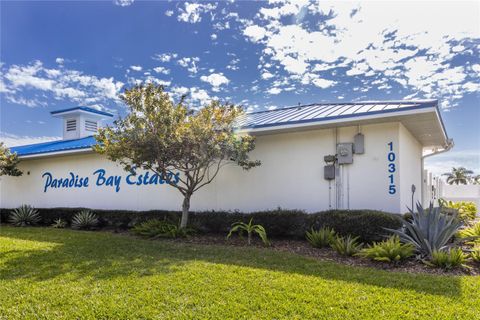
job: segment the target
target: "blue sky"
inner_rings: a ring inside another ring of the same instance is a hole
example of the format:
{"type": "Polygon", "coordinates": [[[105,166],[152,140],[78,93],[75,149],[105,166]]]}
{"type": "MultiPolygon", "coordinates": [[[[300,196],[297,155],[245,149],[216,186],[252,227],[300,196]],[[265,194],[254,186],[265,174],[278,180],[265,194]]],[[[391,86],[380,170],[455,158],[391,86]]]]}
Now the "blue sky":
{"type": "Polygon", "coordinates": [[[0,96],[0,137],[8,146],[57,139],[61,133],[61,122],[50,117],[49,111],[80,105],[103,109],[119,115],[125,115],[126,109],[117,96],[125,89],[139,82],[152,82],[165,85],[174,98],[187,93],[190,104],[196,108],[214,98],[239,104],[250,110],[275,108],[303,103],[438,98],[448,133],[457,143],[453,151],[428,161],[429,168],[436,172],[443,172],[452,166],[463,165],[480,172],[480,2],[332,2],[311,0],[258,2],[249,1],[199,2],[117,0],[113,1],[63,1],[41,2],[1,1],[0,96]]]}

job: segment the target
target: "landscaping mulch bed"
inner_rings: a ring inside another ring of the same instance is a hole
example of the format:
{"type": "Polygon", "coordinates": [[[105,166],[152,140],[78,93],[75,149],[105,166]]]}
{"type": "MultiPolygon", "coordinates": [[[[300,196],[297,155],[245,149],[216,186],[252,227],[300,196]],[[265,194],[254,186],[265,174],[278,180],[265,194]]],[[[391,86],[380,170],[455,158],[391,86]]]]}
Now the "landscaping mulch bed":
{"type": "MultiPolygon", "coordinates": [[[[418,273],[424,273],[442,275],[472,275],[476,276],[480,275],[480,265],[476,264],[474,265],[470,264],[471,269],[459,268],[448,271],[438,268],[430,267],[414,259],[409,259],[397,264],[372,261],[368,259],[357,257],[348,257],[338,254],[330,248],[324,248],[320,249],[312,247],[307,241],[284,239],[272,239],[270,247],[265,247],[260,240],[254,239],[251,246],[255,247],[264,248],[277,251],[293,253],[325,261],[331,261],[347,265],[367,267],[397,272],[418,273]]],[[[162,239],[162,241],[178,242],[205,245],[222,245],[244,247],[248,246],[246,238],[236,237],[226,240],[225,236],[215,235],[194,235],[186,238],[172,239],[162,239]]]]}

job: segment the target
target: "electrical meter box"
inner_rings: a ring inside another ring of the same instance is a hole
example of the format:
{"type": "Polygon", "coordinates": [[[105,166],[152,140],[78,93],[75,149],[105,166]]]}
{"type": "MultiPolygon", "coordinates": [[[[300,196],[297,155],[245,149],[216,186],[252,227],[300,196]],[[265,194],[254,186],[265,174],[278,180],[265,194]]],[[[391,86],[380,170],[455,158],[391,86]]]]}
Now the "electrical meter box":
{"type": "Polygon", "coordinates": [[[337,158],[338,164],[349,164],[353,163],[353,143],[340,143],[338,144],[337,145],[337,158]]]}
{"type": "Polygon", "coordinates": [[[359,133],[354,136],[354,153],[357,154],[362,154],[365,152],[364,149],[364,135],[361,133],[359,133]]]}
{"type": "Polygon", "coordinates": [[[324,168],[324,179],[328,180],[332,180],[335,179],[335,166],[333,165],[325,165],[324,168]]]}

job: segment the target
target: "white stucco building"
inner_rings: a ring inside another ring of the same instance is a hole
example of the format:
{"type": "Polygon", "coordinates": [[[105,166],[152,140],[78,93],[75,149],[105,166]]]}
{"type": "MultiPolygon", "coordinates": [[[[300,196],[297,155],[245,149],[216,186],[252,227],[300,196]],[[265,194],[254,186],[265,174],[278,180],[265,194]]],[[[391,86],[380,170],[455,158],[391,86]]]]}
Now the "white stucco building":
{"type": "MultiPolygon", "coordinates": [[[[224,168],[214,182],[192,196],[191,210],[238,210],[247,212],[274,208],[301,209],[311,212],[332,209],[376,209],[403,214],[412,203],[412,185],[416,186],[413,201],[429,202],[422,178],[424,156],[448,150],[453,145],[446,133],[436,101],[389,101],[328,104],[315,104],[251,113],[240,122],[240,131],[246,131],[257,137],[256,147],[250,158],[261,160],[262,165],[249,171],[233,166],[224,168]]],[[[116,164],[93,152],[91,146],[96,142],[92,135],[105,117],[112,117],[107,113],[81,107],[52,112],[53,116],[60,117],[64,122],[64,140],[11,148],[21,158],[20,169],[25,173],[20,177],[1,177],[0,204],[1,208],[11,208],[23,204],[29,204],[39,208],[56,207],[85,207],[97,209],[116,209],[139,210],[160,209],[181,210],[182,196],[177,190],[152,177],[153,173],[139,172],[133,177],[116,164]]]]}

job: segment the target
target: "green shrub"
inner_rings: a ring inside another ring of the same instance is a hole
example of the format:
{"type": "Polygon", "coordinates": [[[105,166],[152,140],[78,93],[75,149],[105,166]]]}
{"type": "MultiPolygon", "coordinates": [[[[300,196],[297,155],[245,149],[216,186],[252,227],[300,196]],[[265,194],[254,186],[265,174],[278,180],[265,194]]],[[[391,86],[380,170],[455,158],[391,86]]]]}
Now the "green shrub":
{"type": "Polygon", "coordinates": [[[396,235],[385,240],[381,242],[377,242],[367,248],[362,249],[358,254],[360,256],[371,259],[376,261],[387,262],[397,262],[405,259],[411,257],[414,253],[415,247],[409,243],[405,244],[400,242],[400,238],[396,235]]]}
{"type": "Polygon", "coordinates": [[[88,210],[82,210],[75,215],[72,220],[71,226],[75,229],[89,230],[95,228],[98,224],[98,219],[96,215],[90,211],[88,210]]]}
{"type": "Polygon", "coordinates": [[[380,241],[391,235],[391,231],[385,229],[399,229],[402,225],[402,220],[400,215],[396,215],[379,211],[369,210],[332,210],[311,215],[312,223],[308,230],[312,228],[317,230],[323,227],[333,228],[337,234],[344,235],[351,235],[359,237],[360,241],[369,243],[376,241],[380,241]]]}
{"type": "Polygon", "coordinates": [[[474,202],[462,201],[455,202],[451,201],[447,201],[443,199],[439,199],[439,202],[440,206],[445,208],[454,209],[457,211],[459,216],[461,220],[465,222],[469,222],[475,219],[476,218],[477,208],[475,203],[474,202]]]}
{"type": "Polygon", "coordinates": [[[172,238],[185,237],[191,231],[188,229],[180,229],[177,224],[171,223],[165,219],[163,220],[152,219],[138,224],[131,230],[135,234],[147,238],[172,238]]]}
{"type": "Polygon", "coordinates": [[[480,263],[480,246],[477,246],[476,248],[475,246],[470,254],[470,256],[474,262],[479,263],[480,263]]]}
{"type": "Polygon", "coordinates": [[[477,222],[477,223],[470,227],[465,228],[459,231],[458,234],[459,237],[465,239],[465,238],[469,238],[473,240],[478,240],[480,237],[480,222],[477,222]]]}
{"type": "Polygon", "coordinates": [[[440,212],[440,208],[434,208],[432,203],[426,211],[418,202],[417,207],[417,212],[411,211],[412,217],[411,221],[404,220],[404,230],[390,230],[399,236],[401,241],[413,244],[418,252],[425,256],[431,257],[433,252],[442,250],[458,231],[462,224],[455,216],[449,216],[440,212]]]}
{"type": "Polygon", "coordinates": [[[247,242],[250,246],[252,235],[255,233],[260,237],[262,241],[265,245],[269,245],[269,243],[266,232],[265,228],[261,225],[257,224],[253,225],[253,218],[251,218],[248,224],[247,224],[243,222],[237,222],[233,223],[231,228],[227,236],[228,240],[234,232],[238,232],[240,235],[244,232],[248,233],[247,234],[247,242]]]}
{"type": "Polygon", "coordinates": [[[325,228],[325,227],[318,230],[315,230],[311,229],[311,231],[307,231],[306,234],[306,238],[309,243],[314,247],[319,248],[330,246],[336,234],[334,230],[330,228],[325,228]]]}
{"type": "Polygon", "coordinates": [[[63,220],[60,218],[59,218],[54,221],[54,222],[51,226],[54,228],[65,228],[67,226],[67,222],[63,220]]]}
{"type": "Polygon", "coordinates": [[[337,235],[333,240],[331,244],[331,247],[338,253],[342,255],[348,256],[352,256],[358,253],[361,249],[363,245],[362,244],[358,242],[359,237],[354,237],[350,235],[344,236],[346,237],[339,236],[337,235]]]}
{"type": "Polygon", "coordinates": [[[452,248],[448,250],[436,250],[432,252],[431,260],[426,264],[433,266],[441,268],[448,270],[461,266],[465,266],[465,263],[467,256],[460,248],[452,248]]]}
{"type": "MultiPolygon", "coordinates": [[[[274,210],[262,211],[250,213],[216,211],[192,212],[189,219],[189,227],[193,228],[196,232],[208,234],[224,234],[228,233],[233,223],[237,221],[248,222],[252,217],[256,224],[262,225],[268,232],[268,237],[304,239],[306,232],[312,229],[318,230],[324,227],[332,228],[339,234],[344,235],[351,234],[360,237],[360,241],[367,242],[379,241],[392,234],[384,228],[397,229],[402,226],[401,216],[379,211],[365,210],[334,210],[309,214],[299,210],[286,210],[278,208],[274,210]]],[[[178,221],[181,215],[179,211],[158,210],[144,211],[110,210],[96,210],[91,210],[98,218],[98,228],[129,229],[138,224],[145,221],[155,219],[159,220],[178,221]]],[[[45,208],[38,209],[44,225],[50,225],[59,217],[65,221],[72,221],[73,215],[86,208],[45,208]]],[[[8,218],[9,210],[0,209],[0,217],[4,219],[8,218]]]]}
{"type": "Polygon", "coordinates": [[[26,226],[31,226],[35,225],[40,222],[41,218],[37,210],[32,207],[28,205],[23,205],[11,211],[9,221],[15,226],[21,227],[26,226]]]}

